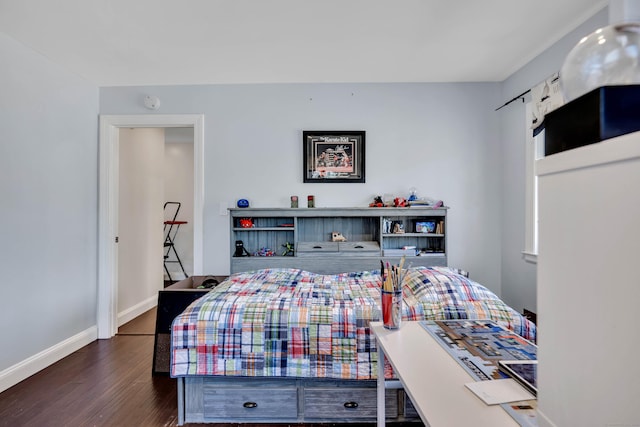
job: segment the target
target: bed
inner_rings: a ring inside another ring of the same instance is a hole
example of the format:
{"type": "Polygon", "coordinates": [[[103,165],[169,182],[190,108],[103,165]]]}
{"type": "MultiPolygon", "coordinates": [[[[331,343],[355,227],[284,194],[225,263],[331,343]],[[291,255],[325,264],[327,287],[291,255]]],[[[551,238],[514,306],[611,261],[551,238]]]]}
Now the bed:
{"type": "MultiPolygon", "coordinates": [[[[209,293],[190,305],[172,324],[171,353],[171,376],[178,379],[179,422],[225,422],[373,422],[376,416],[376,392],[377,350],[368,322],[380,320],[380,270],[324,275],[296,269],[268,269],[232,275],[209,293]]],[[[484,286],[447,267],[418,267],[409,269],[403,284],[403,320],[442,319],[491,319],[531,341],[536,340],[536,327],[523,316],[508,306],[484,286]]],[[[386,408],[389,419],[399,420],[419,419],[403,391],[390,389],[387,393],[386,408]]],[[[391,367],[385,366],[385,376],[394,376],[391,367]]]]}

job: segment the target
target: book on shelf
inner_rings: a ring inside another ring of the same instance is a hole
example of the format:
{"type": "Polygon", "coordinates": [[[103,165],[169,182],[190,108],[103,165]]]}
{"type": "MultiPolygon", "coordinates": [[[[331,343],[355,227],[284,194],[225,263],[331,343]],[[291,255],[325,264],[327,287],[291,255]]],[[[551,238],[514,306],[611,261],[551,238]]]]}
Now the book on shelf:
{"type": "Polygon", "coordinates": [[[445,206],[444,205],[443,201],[439,200],[434,200],[416,199],[418,200],[413,200],[408,202],[409,207],[422,207],[422,208],[426,207],[439,208],[443,206],[445,206]]]}

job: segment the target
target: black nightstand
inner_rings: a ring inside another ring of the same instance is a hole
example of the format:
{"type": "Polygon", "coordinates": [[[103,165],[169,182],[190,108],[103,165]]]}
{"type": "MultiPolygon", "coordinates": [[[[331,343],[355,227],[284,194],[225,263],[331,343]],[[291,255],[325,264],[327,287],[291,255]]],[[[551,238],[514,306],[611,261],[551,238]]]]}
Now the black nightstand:
{"type": "Polygon", "coordinates": [[[174,319],[180,314],[194,301],[200,298],[209,292],[213,288],[203,289],[197,289],[206,279],[211,278],[221,282],[229,276],[192,276],[167,287],[159,291],[158,298],[153,361],[152,375],[168,375],[170,372],[170,359],[171,325],[174,319]]]}

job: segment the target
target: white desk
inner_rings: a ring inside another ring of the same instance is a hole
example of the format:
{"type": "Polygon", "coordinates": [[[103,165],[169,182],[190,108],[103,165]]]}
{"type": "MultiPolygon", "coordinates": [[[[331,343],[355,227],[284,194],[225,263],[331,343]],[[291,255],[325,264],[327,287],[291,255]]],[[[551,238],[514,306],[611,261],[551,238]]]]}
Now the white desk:
{"type": "Polygon", "coordinates": [[[372,322],[371,326],[377,340],[378,350],[377,419],[378,427],[385,426],[385,411],[384,398],[385,394],[384,357],[390,362],[396,375],[411,399],[423,422],[430,427],[487,427],[520,426],[500,405],[487,406],[463,384],[475,381],[431,336],[418,322],[403,321],[399,330],[386,330],[380,322],[372,322]]]}

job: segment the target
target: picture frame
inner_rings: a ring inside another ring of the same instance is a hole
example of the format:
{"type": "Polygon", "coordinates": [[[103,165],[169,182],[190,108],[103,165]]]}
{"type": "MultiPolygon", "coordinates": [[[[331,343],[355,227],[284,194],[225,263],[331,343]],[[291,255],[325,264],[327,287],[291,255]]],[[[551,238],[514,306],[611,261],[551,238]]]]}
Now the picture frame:
{"type": "Polygon", "coordinates": [[[429,234],[436,233],[437,227],[437,221],[433,220],[421,220],[415,222],[415,232],[418,233],[422,233],[429,234]]]}
{"type": "Polygon", "coordinates": [[[303,131],[303,183],[365,183],[365,145],[366,131],[303,131]]]}

